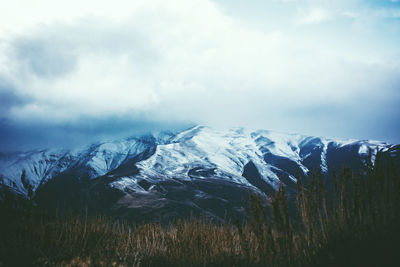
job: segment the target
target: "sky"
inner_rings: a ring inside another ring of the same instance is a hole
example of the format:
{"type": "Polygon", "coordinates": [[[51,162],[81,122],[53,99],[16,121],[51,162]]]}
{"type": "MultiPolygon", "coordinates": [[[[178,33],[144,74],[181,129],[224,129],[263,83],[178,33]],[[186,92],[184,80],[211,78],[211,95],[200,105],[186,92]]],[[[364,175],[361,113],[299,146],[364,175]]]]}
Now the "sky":
{"type": "Polygon", "coordinates": [[[0,2],[0,151],[29,149],[48,146],[74,146],[102,139],[110,139],[162,130],[180,130],[196,124],[215,126],[239,126],[336,138],[374,139],[400,144],[400,0],[254,0],[250,1],[228,0],[135,0],[93,1],[16,0],[0,2]]]}

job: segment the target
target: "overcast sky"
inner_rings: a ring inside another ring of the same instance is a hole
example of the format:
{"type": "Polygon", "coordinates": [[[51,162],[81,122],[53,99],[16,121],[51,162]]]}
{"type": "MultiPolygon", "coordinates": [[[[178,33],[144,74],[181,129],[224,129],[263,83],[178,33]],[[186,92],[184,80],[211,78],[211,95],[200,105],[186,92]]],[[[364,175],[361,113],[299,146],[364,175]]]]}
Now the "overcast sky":
{"type": "Polygon", "coordinates": [[[400,2],[393,0],[255,0],[251,1],[227,0],[163,0],[66,1],[42,0],[15,0],[0,2],[0,150],[31,148],[37,146],[72,145],[102,138],[113,138],[163,129],[179,129],[194,124],[232,126],[241,126],[329,137],[371,139],[400,143],[400,2]]]}

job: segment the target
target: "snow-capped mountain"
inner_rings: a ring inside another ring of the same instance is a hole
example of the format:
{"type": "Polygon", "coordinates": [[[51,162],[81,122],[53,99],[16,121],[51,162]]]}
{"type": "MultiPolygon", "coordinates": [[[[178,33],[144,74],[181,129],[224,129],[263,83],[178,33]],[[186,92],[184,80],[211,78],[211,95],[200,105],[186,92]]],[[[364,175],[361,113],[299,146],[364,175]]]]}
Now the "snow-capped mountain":
{"type": "Polygon", "coordinates": [[[328,177],[331,172],[343,165],[359,170],[363,170],[370,150],[373,157],[378,150],[398,158],[399,146],[374,141],[334,140],[295,134],[286,134],[263,130],[255,130],[240,128],[217,129],[201,126],[197,126],[177,134],[165,133],[96,144],[79,150],[45,150],[6,154],[0,155],[0,188],[9,190],[46,206],[50,203],[67,203],[73,206],[88,205],[96,209],[118,211],[120,216],[129,217],[147,214],[149,209],[166,212],[171,216],[176,213],[198,211],[221,215],[224,210],[240,210],[242,198],[251,190],[261,192],[276,190],[281,182],[287,187],[289,193],[295,190],[296,178],[307,177],[313,172],[320,169],[328,177]]]}

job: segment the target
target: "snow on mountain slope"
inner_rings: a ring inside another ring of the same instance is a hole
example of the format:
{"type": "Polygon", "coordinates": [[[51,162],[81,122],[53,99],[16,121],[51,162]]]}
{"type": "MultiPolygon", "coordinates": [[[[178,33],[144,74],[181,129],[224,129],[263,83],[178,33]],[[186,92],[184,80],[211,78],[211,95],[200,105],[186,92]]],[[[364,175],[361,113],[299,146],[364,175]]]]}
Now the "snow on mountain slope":
{"type": "MultiPolygon", "coordinates": [[[[137,183],[143,179],[153,184],[170,179],[190,180],[197,179],[221,179],[249,186],[253,186],[243,175],[245,166],[251,162],[256,168],[262,179],[276,190],[284,175],[289,181],[296,182],[295,176],[297,169],[301,169],[305,175],[319,167],[323,172],[328,172],[328,150],[339,149],[346,146],[365,146],[370,147],[376,152],[377,148],[385,148],[391,145],[373,141],[371,146],[365,141],[358,142],[351,140],[330,140],[294,134],[286,134],[263,130],[254,130],[241,128],[217,129],[201,126],[196,126],[175,136],[170,143],[158,145],[155,152],[151,157],[136,164],[140,173],[130,180],[128,176],[123,178],[123,183],[117,181],[112,184],[120,188],[125,186],[135,190],[141,190],[137,183]],[[318,154],[317,161],[313,160],[313,165],[306,166],[307,159],[317,152],[318,154]]],[[[366,156],[360,152],[360,156],[366,156]]]]}
{"type": "MultiPolygon", "coordinates": [[[[210,176],[226,179],[251,186],[247,180],[242,176],[244,167],[248,162],[252,161],[264,179],[275,187],[279,186],[279,179],[275,173],[271,171],[272,166],[268,165],[264,162],[263,155],[259,145],[255,141],[251,131],[241,128],[236,128],[219,131],[208,127],[198,126],[175,136],[170,144],[162,145],[158,146],[153,156],[148,159],[137,164],[140,171],[138,177],[149,180],[153,180],[175,178],[187,180],[192,178],[189,172],[197,168],[204,170],[212,170],[210,176]]],[[[287,148],[279,143],[279,147],[274,150],[275,153],[284,155],[289,157],[295,155],[292,153],[288,153],[287,148]]],[[[196,179],[206,178],[197,175],[196,179]]]]}
{"type": "Polygon", "coordinates": [[[373,141],[333,140],[294,134],[277,133],[272,131],[237,128],[219,129],[201,126],[197,126],[177,134],[162,133],[157,136],[146,136],[96,144],[76,151],[58,150],[44,150],[0,155],[0,184],[10,187],[27,196],[41,185],[63,173],[73,174],[77,178],[94,179],[104,175],[111,178],[109,185],[122,191],[150,192],[157,183],[173,180],[189,181],[213,179],[230,182],[249,187],[259,186],[265,183],[276,189],[281,181],[285,184],[296,182],[296,174],[299,169],[306,175],[318,168],[327,173],[333,168],[342,164],[351,163],[357,165],[364,165],[370,148],[375,156],[377,149],[387,150],[394,146],[385,143],[373,141]],[[255,169],[255,173],[263,182],[251,181],[244,176],[245,167],[252,165],[255,169]],[[137,168],[138,172],[128,171],[137,168]]]}
{"type": "Polygon", "coordinates": [[[87,173],[91,179],[104,175],[118,167],[123,163],[148,149],[157,145],[155,137],[150,136],[144,136],[138,139],[132,138],[118,141],[102,143],[93,145],[79,156],[78,161],[74,163],[74,166],[87,171],[87,173]]]}
{"type": "Polygon", "coordinates": [[[125,161],[156,145],[156,141],[154,137],[145,136],[141,138],[132,138],[119,141],[99,143],[86,148],[74,151],[66,150],[47,150],[23,152],[18,152],[0,156],[0,183],[11,188],[24,195],[29,195],[29,190],[35,191],[40,185],[55,177],[63,172],[72,170],[83,178],[86,176],[91,179],[101,176],[111,171],[119,166],[125,161]]]}
{"type": "Polygon", "coordinates": [[[45,182],[60,173],[67,169],[71,162],[75,160],[75,157],[68,152],[70,151],[60,150],[43,150],[39,151],[33,151],[17,153],[13,153],[12,155],[4,156],[0,157],[1,166],[0,183],[13,188],[20,193],[28,196],[29,190],[35,191],[40,184],[40,183],[45,182]]]}

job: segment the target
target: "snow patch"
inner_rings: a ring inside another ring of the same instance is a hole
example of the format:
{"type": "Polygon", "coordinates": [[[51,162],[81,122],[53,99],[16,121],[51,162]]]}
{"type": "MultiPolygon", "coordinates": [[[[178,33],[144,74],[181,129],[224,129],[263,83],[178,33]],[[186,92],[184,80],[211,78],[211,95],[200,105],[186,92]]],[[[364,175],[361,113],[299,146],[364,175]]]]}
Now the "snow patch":
{"type": "Polygon", "coordinates": [[[327,140],[321,139],[321,140],[323,147],[321,155],[321,170],[323,173],[327,173],[328,172],[327,155],[327,151],[329,142],[327,140]]]}

